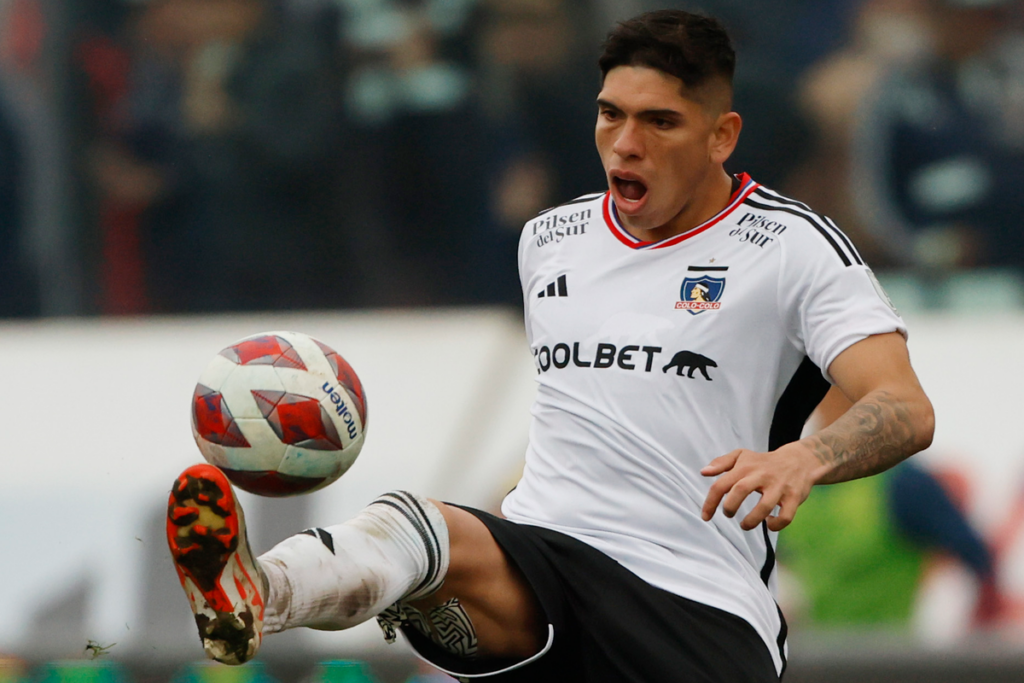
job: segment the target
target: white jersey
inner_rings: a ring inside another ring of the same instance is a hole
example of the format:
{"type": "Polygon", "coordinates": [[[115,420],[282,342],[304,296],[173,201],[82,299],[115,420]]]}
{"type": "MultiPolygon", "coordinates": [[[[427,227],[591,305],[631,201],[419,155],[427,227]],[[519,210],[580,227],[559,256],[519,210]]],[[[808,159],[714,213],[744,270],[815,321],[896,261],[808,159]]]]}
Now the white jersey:
{"type": "Polygon", "coordinates": [[[738,524],[759,499],[751,495],[733,520],[718,512],[710,523],[701,520],[701,508],[713,480],[698,473],[709,461],[740,447],[765,452],[799,437],[804,420],[828,388],[827,367],[844,349],[869,335],[907,330],[849,240],[829,220],[743,176],[726,209],[690,231],[659,242],[641,242],[622,229],[609,193],[589,195],[543,213],[525,226],[518,252],[528,336],[539,374],[523,478],[502,504],[507,519],[557,530],[596,547],[654,586],[742,617],[761,634],[781,670],[785,656],[785,629],[775,599],[775,534],[764,526],[744,532],[738,524]]]}

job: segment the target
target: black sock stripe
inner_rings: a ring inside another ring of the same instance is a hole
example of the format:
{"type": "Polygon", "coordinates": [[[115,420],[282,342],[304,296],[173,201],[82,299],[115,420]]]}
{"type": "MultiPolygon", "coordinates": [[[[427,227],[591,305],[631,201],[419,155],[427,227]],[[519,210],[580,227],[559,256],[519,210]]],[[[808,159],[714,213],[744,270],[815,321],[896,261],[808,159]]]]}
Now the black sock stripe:
{"type": "Polygon", "coordinates": [[[440,541],[434,528],[427,514],[416,497],[405,491],[397,491],[398,494],[407,498],[407,503],[411,505],[419,513],[422,522],[425,527],[430,533],[438,559],[434,572],[428,572],[428,577],[425,585],[429,585],[435,581],[441,572],[441,563],[442,551],[440,541]]]}
{"type": "Polygon", "coordinates": [[[813,219],[806,215],[793,209],[780,206],[771,206],[754,201],[748,198],[745,203],[756,208],[769,211],[781,211],[802,218],[812,225],[829,243],[833,248],[841,259],[845,266],[849,266],[853,265],[850,259],[828,231],[813,219]]]}
{"type": "Polygon", "coordinates": [[[430,578],[437,573],[437,565],[436,556],[434,550],[430,545],[427,533],[423,527],[410,511],[398,503],[391,500],[377,499],[374,504],[379,504],[389,506],[397,510],[404,515],[405,515],[419,535],[427,552],[428,558],[428,562],[427,577],[414,587],[409,593],[415,593],[430,584],[430,578]]]}
{"type": "Polygon", "coordinates": [[[403,506],[407,515],[413,523],[426,534],[425,545],[428,552],[433,551],[440,559],[441,551],[440,544],[429,518],[411,495],[403,491],[394,491],[383,495],[382,498],[386,497],[392,499],[403,506]]]}
{"type": "Polygon", "coordinates": [[[336,554],[332,535],[323,528],[312,528],[301,531],[299,535],[307,535],[316,538],[322,542],[325,547],[333,554],[336,554]]]}
{"type": "Polygon", "coordinates": [[[419,519],[407,501],[396,493],[388,493],[383,495],[374,502],[392,507],[402,513],[410,522],[421,538],[428,557],[428,566],[425,578],[409,593],[415,593],[430,585],[437,577],[440,571],[440,547],[435,534],[428,520],[426,525],[419,519]],[[430,542],[433,537],[433,544],[430,542]]]}
{"type": "Polygon", "coordinates": [[[332,554],[336,554],[332,536],[329,532],[322,528],[316,528],[316,531],[321,542],[329,549],[332,554]]]}
{"type": "Polygon", "coordinates": [[[801,215],[811,222],[820,220],[824,227],[840,239],[855,262],[859,265],[865,264],[849,239],[831,219],[815,212],[803,203],[784,197],[772,191],[768,191],[760,187],[754,192],[759,196],[768,200],[802,209],[801,215]]]}

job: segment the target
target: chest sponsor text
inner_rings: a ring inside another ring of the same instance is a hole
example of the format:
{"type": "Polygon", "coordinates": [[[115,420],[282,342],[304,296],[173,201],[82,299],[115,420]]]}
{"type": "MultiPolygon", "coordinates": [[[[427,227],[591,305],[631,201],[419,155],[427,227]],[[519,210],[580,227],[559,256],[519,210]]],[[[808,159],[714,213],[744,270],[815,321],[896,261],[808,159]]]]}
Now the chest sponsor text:
{"type": "Polygon", "coordinates": [[[780,235],[785,232],[787,226],[777,221],[771,220],[765,216],[747,212],[741,217],[734,228],[728,233],[730,236],[737,237],[741,243],[747,243],[762,249],[775,241],[775,236],[780,235]]]}
{"type": "Polygon", "coordinates": [[[532,233],[535,237],[537,246],[542,247],[549,244],[558,243],[571,236],[584,235],[588,223],[592,215],[592,209],[584,210],[562,215],[554,215],[534,221],[531,225],[532,233]]]}

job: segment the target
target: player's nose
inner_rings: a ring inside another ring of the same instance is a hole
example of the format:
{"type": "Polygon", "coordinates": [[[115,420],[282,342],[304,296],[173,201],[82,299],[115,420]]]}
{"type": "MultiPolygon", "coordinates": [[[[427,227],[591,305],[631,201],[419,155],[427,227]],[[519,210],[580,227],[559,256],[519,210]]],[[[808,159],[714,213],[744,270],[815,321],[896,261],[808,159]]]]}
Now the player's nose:
{"type": "Polygon", "coordinates": [[[619,130],[612,148],[613,152],[617,155],[624,158],[633,157],[643,157],[644,149],[644,144],[640,122],[632,118],[628,118],[624,124],[619,130]]]}

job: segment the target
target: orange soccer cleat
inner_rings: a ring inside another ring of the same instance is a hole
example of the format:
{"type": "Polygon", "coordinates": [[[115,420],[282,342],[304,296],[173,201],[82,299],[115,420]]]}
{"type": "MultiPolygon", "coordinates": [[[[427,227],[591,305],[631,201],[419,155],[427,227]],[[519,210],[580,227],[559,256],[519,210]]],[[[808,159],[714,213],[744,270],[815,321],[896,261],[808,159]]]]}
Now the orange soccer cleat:
{"type": "Polygon", "coordinates": [[[241,664],[255,656],[261,643],[266,590],[265,577],[252,555],[246,535],[243,512],[225,475],[217,468],[208,464],[198,464],[185,469],[174,483],[170,494],[166,529],[168,542],[181,584],[189,599],[206,653],[211,658],[226,664],[241,664]]]}

